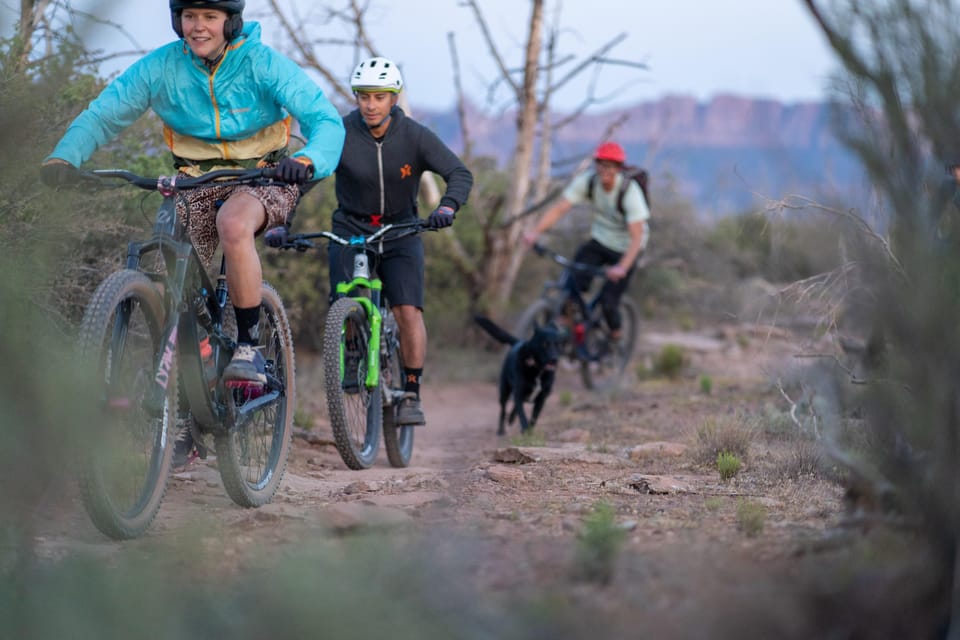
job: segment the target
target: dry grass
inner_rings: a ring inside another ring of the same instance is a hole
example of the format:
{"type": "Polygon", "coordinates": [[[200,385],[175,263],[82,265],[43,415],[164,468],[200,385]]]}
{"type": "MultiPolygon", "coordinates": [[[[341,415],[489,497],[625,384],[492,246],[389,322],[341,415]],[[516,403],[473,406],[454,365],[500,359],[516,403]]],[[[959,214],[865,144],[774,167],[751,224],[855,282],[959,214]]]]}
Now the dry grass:
{"type": "Polygon", "coordinates": [[[705,419],[696,430],[695,436],[696,444],[693,451],[694,460],[700,464],[714,466],[719,455],[723,453],[732,454],[745,464],[749,459],[751,444],[756,437],[757,431],[755,420],[748,416],[738,413],[720,416],[711,416],[705,419]]]}

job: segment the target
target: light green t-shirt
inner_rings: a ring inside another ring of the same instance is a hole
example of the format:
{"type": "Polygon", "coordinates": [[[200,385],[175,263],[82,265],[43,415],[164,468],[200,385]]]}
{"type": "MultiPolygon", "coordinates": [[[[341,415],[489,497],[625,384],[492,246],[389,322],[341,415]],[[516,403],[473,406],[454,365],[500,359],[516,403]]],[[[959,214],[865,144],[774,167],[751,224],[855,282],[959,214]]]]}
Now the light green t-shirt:
{"type": "Polygon", "coordinates": [[[593,172],[587,171],[576,176],[564,190],[563,197],[574,205],[587,203],[591,205],[595,212],[591,228],[591,237],[604,246],[616,252],[623,253],[629,248],[630,242],[628,224],[639,221],[643,223],[642,248],[645,248],[649,239],[649,223],[650,214],[646,201],[638,184],[631,180],[625,193],[623,202],[625,214],[621,214],[617,206],[617,200],[623,175],[618,173],[613,189],[607,193],[602,187],[598,178],[595,185],[592,202],[588,203],[587,195],[589,182],[593,172]]]}

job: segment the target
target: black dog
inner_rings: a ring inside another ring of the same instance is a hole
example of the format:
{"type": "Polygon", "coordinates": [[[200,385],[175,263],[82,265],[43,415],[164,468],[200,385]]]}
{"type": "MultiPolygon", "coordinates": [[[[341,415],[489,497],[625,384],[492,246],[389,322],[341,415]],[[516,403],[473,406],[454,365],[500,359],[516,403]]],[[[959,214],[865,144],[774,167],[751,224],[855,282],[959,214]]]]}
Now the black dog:
{"type": "Polygon", "coordinates": [[[512,395],[514,404],[508,421],[512,424],[515,417],[519,416],[522,433],[533,428],[554,383],[557,361],[566,334],[552,323],[536,327],[532,336],[525,340],[515,337],[486,317],[477,315],[474,320],[497,341],[511,345],[502,366],[499,382],[500,415],[497,435],[505,434],[506,405],[512,395]],[[539,390],[534,398],[531,416],[529,421],[522,405],[531,398],[539,386],[539,390]]]}

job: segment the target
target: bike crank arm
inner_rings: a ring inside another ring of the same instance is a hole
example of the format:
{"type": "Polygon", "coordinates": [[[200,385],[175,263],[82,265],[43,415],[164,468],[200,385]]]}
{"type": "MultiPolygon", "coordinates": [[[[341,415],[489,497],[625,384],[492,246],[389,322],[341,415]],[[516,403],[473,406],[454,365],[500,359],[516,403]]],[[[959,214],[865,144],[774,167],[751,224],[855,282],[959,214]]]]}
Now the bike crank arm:
{"type": "Polygon", "coordinates": [[[256,411],[279,400],[282,395],[279,391],[269,391],[254,399],[250,400],[239,406],[232,404],[227,406],[230,417],[226,431],[232,431],[243,427],[253,416],[256,411]]]}

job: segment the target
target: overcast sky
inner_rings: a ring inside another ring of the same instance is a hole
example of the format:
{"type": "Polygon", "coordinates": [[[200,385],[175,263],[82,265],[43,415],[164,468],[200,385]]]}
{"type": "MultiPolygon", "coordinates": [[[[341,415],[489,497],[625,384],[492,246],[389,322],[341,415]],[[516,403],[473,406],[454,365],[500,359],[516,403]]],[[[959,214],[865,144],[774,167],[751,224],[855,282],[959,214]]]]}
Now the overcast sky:
{"type": "MultiPolygon", "coordinates": [[[[583,58],[622,32],[628,37],[609,53],[611,57],[643,62],[649,67],[645,72],[608,66],[597,79],[598,93],[613,100],[608,105],[627,104],[671,94],[689,94],[705,100],[719,93],[775,98],[788,102],[816,100],[822,97],[827,76],[836,66],[824,40],[798,0],[566,0],[561,7],[561,51],[583,58]]],[[[446,33],[455,33],[466,90],[482,105],[488,84],[497,74],[472,14],[455,0],[415,0],[404,2],[372,1],[373,7],[368,14],[369,34],[382,53],[400,63],[412,104],[435,108],[451,107],[455,99],[446,33]]],[[[142,48],[151,49],[173,39],[167,0],[138,0],[112,3],[106,19],[123,25],[142,48]]],[[[508,64],[519,65],[530,3],[519,0],[478,0],[508,64]]],[[[92,48],[117,51],[131,48],[114,31],[97,27],[88,36],[92,48]]],[[[588,74],[557,98],[556,107],[569,108],[577,104],[586,91],[588,74]]],[[[347,51],[326,50],[326,61],[346,78],[355,63],[347,51]]],[[[309,19],[304,25],[312,37],[341,37],[347,34],[309,19]]],[[[267,10],[267,0],[247,0],[247,19],[267,10]]],[[[278,32],[265,24],[264,41],[277,49],[284,49],[278,32]]],[[[322,3],[311,0],[280,0],[281,4],[302,6],[301,14],[322,3]]],[[[71,0],[74,7],[94,6],[96,0],[71,0]]],[[[114,71],[133,61],[128,58],[103,71],[114,71]]],[[[0,7],[10,15],[10,0],[0,0],[0,7]]],[[[558,2],[547,0],[548,11],[554,11],[558,2]]],[[[323,2],[323,6],[337,6],[343,2],[323,2]]]]}

